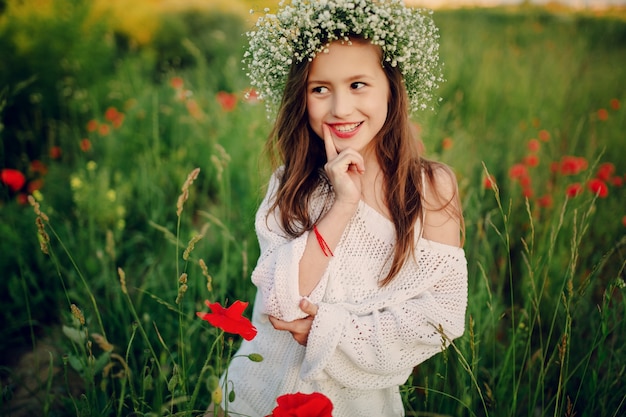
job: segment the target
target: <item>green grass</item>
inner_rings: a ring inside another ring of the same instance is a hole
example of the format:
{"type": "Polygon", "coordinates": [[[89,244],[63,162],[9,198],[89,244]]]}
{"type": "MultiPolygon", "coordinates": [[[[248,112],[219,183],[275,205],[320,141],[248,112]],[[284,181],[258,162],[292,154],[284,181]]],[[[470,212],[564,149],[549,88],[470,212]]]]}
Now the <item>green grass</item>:
{"type": "MultiPolygon", "coordinates": [[[[113,72],[65,79],[58,97],[32,114],[29,107],[19,107],[21,90],[36,95],[37,83],[3,90],[2,166],[22,168],[30,181],[44,180],[38,195],[42,211],[49,219],[41,222],[50,238],[47,255],[42,253],[33,208],[18,203],[18,194],[3,188],[0,210],[3,323],[0,415],[197,415],[209,405],[215,390],[214,377],[220,374],[239,339],[226,337],[194,316],[196,311],[206,311],[205,298],[228,306],[236,299],[253,302],[254,290],[248,278],[259,254],[252,221],[269,174],[261,150],[270,126],[261,104],[242,100],[246,82],[239,64],[241,39],[228,38],[207,53],[204,34],[168,42],[167,65],[152,48],[122,50],[109,43],[107,53],[115,56],[113,72]],[[179,217],[176,203],[189,172],[200,167],[179,217]],[[223,89],[238,97],[234,110],[223,109],[216,96],[223,89]],[[125,116],[117,128],[105,115],[110,106],[125,116]],[[27,170],[34,158],[48,166],[45,174],[27,170]],[[88,120],[108,125],[108,132],[88,131],[88,120]],[[30,350],[44,354],[18,365],[18,357],[30,350]],[[178,67],[171,51],[180,51],[188,63],[178,67]],[[48,156],[52,145],[63,150],[58,160],[48,156]],[[177,91],[169,82],[178,76],[184,87],[177,91]],[[199,260],[207,263],[211,291],[199,260]],[[82,139],[89,139],[90,150],[81,150],[82,139]],[[100,334],[115,348],[111,349],[93,334],[100,334]],[[20,125],[6,115],[22,114],[20,125]]],[[[603,163],[614,164],[613,178],[626,174],[623,152],[626,96],[626,23],[616,20],[550,14],[539,9],[523,9],[513,13],[502,10],[465,10],[437,12],[446,81],[437,110],[417,117],[428,156],[450,163],[458,175],[467,225],[466,244],[470,284],[467,331],[450,349],[420,365],[402,390],[408,415],[491,416],[619,416],[626,410],[624,290],[626,238],[624,186],[609,184],[606,198],[595,197],[585,186],[603,163]],[[586,168],[571,176],[551,168],[565,156],[584,157],[586,168]],[[510,168],[533,154],[538,164],[526,167],[528,187],[510,176],[510,168]],[[575,198],[566,198],[566,188],[578,181],[585,191],[575,198]],[[530,152],[527,143],[536,137],[540,149],[530,152]],[[491,175],[496,186],[484,187],[486,175],[491,175]]],[[[225,23],[224,32],[246,30],[232,21],[207,20],[225,23]]]]}

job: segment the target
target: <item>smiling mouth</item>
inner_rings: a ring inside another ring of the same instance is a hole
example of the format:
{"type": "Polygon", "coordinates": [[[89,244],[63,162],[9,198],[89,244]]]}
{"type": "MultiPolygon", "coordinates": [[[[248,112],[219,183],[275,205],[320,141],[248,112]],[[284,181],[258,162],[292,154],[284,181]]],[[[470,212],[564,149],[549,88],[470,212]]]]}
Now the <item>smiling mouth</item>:
{"type": "Polygon", "coordinates": [[[333,125],[333,127],[337,132],[344,133],[348,133],[353,131],[359,127],[362,123],[363,122],[359,122],[357,123],[345,124],[337,125],[333,125]]]}

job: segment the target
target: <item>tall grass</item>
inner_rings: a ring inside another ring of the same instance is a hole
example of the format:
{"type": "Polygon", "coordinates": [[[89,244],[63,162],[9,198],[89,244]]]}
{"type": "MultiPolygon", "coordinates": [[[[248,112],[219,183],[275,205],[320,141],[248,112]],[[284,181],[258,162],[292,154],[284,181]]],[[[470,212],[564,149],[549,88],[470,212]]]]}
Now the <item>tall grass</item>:
{"type": "MultiPolygon", "coordinates": [[[[2,415],[197,415],[222,394],[215,382],[239,341],[205,325],[194,313],[205,310],[204,299],[229,304],[235,300],[254,301],[254,290],[248,278],[259,254],[252,221],[269,173],[260,153],[270,126],[261,104],[244,98],[246,83],[239,66],[241,37],[230,47],[213,44],[209,55],[201,38],[167,39],[167,59],[160,61],[149,47],[121,51],[109,44],[117,58],[113,73],[94,85],[77,81],[75,92],[62,100],[62,116],[47,119],[45,140],[40,137],[41,129],[9,124],[3,132],[3,165],[30,167],[24,191],[2,190],[0,258],[3,273],[2,358],[2,415]],[[13,152],[24,137],[32,137],[44,153],[13,152]],[[23,351],[47,352],[40,361],[17,362],[23,351]],[[34,196],[38,212],[21,203],[27,191],[34,196]]],[[[620,156],[626,122],[624,107],[626,24],[617,20],[599,20],[573,15],[554,15],[534,9],[513,13],[497,10],[463,10],[437,13],[446,78],[437,112],[421,114],[417,120],[428,156],[450,163],[458,174],[467,225],[466,248],[470,281],[467,332],[446,351],[418,367],[402,390],[408,415],[493,416],[619,416],[626,410],[624,290],[626,200],[623,185],[626,164],[620,156]],[[587,186],[601,177],[608,195],[587,186]],[[581,194],[570,193],[575,183],[581,184],[581,194]],[[575,170],[568,170],[570,161],[579,161],[575,170]]],[[[212,33],[243,32],[245,26],[216,28],[212,33]]],[[[18,93],[14,84],[4,97],[18,93]]]]}

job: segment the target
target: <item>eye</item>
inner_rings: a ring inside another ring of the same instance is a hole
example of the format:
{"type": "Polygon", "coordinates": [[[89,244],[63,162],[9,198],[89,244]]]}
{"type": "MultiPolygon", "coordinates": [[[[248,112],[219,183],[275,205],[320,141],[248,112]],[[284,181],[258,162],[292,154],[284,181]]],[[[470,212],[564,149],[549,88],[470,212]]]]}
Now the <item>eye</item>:
{"type": "Polygon", "coordinates": [[[362,82],[354,82],[350,85],[352,89],[358,89],[363,88],[366,84],[362,82]]]}
{"type": "Polygon", "coordinates": [[[328,88],[323,86],[316,86],[318,87],[314,87],[311,89],[312,93],[322,94],[328,92],[328,88]]]}

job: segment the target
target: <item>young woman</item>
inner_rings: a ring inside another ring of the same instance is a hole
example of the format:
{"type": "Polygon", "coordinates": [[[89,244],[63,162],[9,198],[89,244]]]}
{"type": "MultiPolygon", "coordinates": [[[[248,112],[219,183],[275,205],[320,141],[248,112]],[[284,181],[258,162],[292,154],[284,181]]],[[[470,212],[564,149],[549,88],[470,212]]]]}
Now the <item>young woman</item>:
{"type": "Polygon", "coordinates": [[[409,119],[412,110],[425,107],[431,90],[440,79],[437,52],[437,32],[430,18],[423,12],[405,7],[401,1],[334,0],[310,1],[293,0],[276,14],[263,16],[250,36],[250,49],[247,55],[252,82],[269,104],[279,103],[275,125],[267,143],[276,168],[255,219],[261,254],[251,279],[258,288],[252,320],[259,333],[251,342],[244,341],[237,355],[261,354],[265,360],[259,363],[236,357],[221,380],[227,392],[235,391],[235,401],[224,400],[221,407],[230,415],[267,416],[274,407],[276,398],[283,394],[321,392],[333,401],[333,416],[404,416],[399,389],[416,365],[442,350],[453,339],[463,334],[467,299],[467,267],[461,240],[463,222],[455,177],[447,166],[421,158],[409,119]]]}

